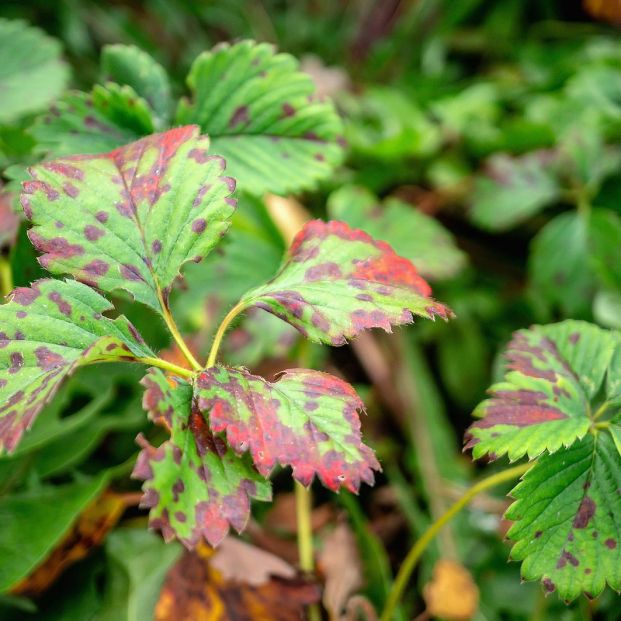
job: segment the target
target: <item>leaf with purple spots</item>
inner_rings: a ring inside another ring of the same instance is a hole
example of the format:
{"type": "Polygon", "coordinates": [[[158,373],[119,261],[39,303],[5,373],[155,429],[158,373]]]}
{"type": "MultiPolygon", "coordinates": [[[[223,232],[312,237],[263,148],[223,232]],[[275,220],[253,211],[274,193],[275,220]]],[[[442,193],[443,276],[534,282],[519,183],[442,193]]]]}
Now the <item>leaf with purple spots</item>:
{"type": "Polygon", "coordinates": [[[243,41],[234,45],[224,44],[200,55],[193,64],[187,81],[193,95],[190,101],[181,100],[175,121],[180,124],[197,123],[212,138],[214,150],[226,158],[232,175],[239,181],[240,188],[256,195],[267,191],[283,194],[313,187],[318,180],[326,177],[341,160],[343,150],[338,140],[342,130],[342,123],[331,102],[317,98],[311,77],[298,70],[298,61],[288,54],[276,54],[271,44],[243,41]]]}
{"type": "Polygon", "coordinates": [[[561,323],[534,327],[516,332],[505,352],[507,371],[503,381],[492,386],[490,390],[491,396],[476,408],[474,415],[481,418],[468,429],[466,448],[472,448],[474,457],[478,458],[486,454],[494,458],[507,454],[510,460],[518,459],[526,454],[532,459],[545,451],[552,453],[575,442],[614,412],[621,393],[621,359],[618,354],[621,344],[621,335],[584,322],[569,320],[561,323]]]}
{"type": "Polygon", "coordinates": [[[338,221],[324,222],[317,220],[308,223],[295,238],[278,273],[270,282],[254,289],[243,296],[240,304],[245,308],[255,306],[265,309],[291,324],[312,341],[341,346],[365,329],[378,327],[390,332],[391,326],[411,323],[414,316],[449,319],[452,315],[450,310],[430,297],[431,289],[410,261],[397,255],[387,243],[374,240],[367,234],[338,221]]]}
{"type": "Polygon", "coordinates": [[[13,291],[8,302],[0,306],[0,451],[13,451],[25,431],[30,428],[40,410],[56,392],[62,380],[78,367],[98,362],[120,361],[154,356],[133,327],[123,316],[111,321],[102,314],[112,308],[106,300],[90,288],[75,281],[59,281],[47,279],[38,281],[28,288],[18,288],[13,291]]]}
{"type": "Polygon", "coordinates": [[[138,439],[142,449],[132,476],[145,481],[143,488],[145,493],[142,504],[150,509],[150,525],[161,530],[166,540],[177,538],[189,548],[193,548],[204,538],[213,546],[219,544],[228,532],[230,525],[240,533],[245,527],[250,515],[250,499],[271,501],[271,484],[255,470],[248,458],[236,455],[221,438],[211,432],[203,415],[193,404],[192,386],[180,380],[168,379],[160,370],[152,369],[142,382],[146,389],[143,404],[153,421],[169,429],[171,438],[155,449],[140,435],[138,439]]]}
{"type": "Polygon", "coordinates": [[[153,114],[148,105],[130,86],[108,83],[104,85],[95,85],[90,93],[71,91],[64,94],[51,108],[49,112],[37,120],[30,131],[37,141],[36,152],[55,157],[77,154],[87,154],[104,153],[136,140],[155,131],[153,114]]]}
{"type": "Polygon", "coordinates": [[[291,465],[295,479],[308,486],[316,474],[324,485],[335,492],[342,486],[356,493],[362,481],[372,485],[374,478],[373,470],[380,470],[380,466],[372,450],[362,443],[358,411],[364,411],[364,405],[352,387],[338,378],[322,372],[300,369],[285,371],[277,382],[271,383],[242,369],[215,366],[200,373],[195,384],[199,408],[208,418],[213,433],[225,433],[229,445],[239,453],[249,451],[259,472],[267,476],[276,464],[291,465]]]}
{"type": "Polygon", "coordinates": [[[521,573],[525,580],[542,580],[544,590],[548,593],[556,591],[563,600],[573,600],[583,592],[592,598],[597,597],[607,584],[617,592],[621,589],[621,464],[618,453],[610,436],[606,433],[589,434],[568,449],[542,456],[513,491],[512,495],[516,500],[508,510],[505,517],[515,522],[508,532],[508,538],[515,542],[511,555],[512,560],[522,561],[521,573]]]}
{"type": "Polygon", "coordinates": [[[106,154],[68,157],[40,164],[30,169],[33,180],[25,182],[22,202],[25,213],[34,222],[29,237],[42,255],[39,262],[52,273],[69,273],[81,281],[108,292],[118,289],[127,290],[137,300],[159,311],[167,306],[168,295],[184,264],[190,261],[200,261],[218,242],[228,227],[236,202],[230,197],[235,187],[234,180],[223,175],[225,164],[221,157],[210,155],[208,136],[200,136],[197,126],[186,126],[151,136],[106,154]]]}

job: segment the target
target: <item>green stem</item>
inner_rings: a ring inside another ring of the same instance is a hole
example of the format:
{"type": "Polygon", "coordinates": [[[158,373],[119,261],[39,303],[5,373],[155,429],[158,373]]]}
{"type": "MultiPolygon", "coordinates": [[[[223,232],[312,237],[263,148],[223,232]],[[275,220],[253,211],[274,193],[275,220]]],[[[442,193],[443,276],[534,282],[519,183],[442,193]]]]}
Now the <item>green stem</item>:
{"type": "Polygon", "coordinates": [[[11,266],[9,259],[5,256],[0,256],[0,294],[5,298],[13,289],[13,282],[11,266]]]}
{"type": "Polygon", "coordinates": [[[223,337],[228,327],[235,317],[241,313],[246,307],[246,302],[238,302],[227,314],[222,321],[217,331],[209,353],[206,365],[207,368],[214,366],[223,337]]]}
{"type": "MultiPolygon", "coordinates": [[[[297,537],[299,557],[299,566],[302,571],[309,574],[314,571],[314,561],[311,516],[312,508],[312,496],[310,488],[307,488],[297,481],[294,481],[295,489],[297,528],[297,537]]],[[[308,609],[308,621],[321,621],[321,616],[320,611],[317,605],[311,605],[308,609]]]]}
{"type": "Polygon", "coordinates": [[[478,494],[501,483],[514,479],[525,473],[533,465],[530,463],[524,463],[488,477],[474,485],[441,516],[436,520],[416,542],[410,550],[399,570],[379,621],[392,621],[395,610],[408,583],[412,573],[418,561],[429,544],[446,523],[454,517],[478,494]]]}
{"type": "Polygon", "coordinates": [[[595,413],[592,418],[593,422],[605,414],[610,404],[607,401],[601,404],[601,405],[595,413]]]}
{"type": "Polygon", "coordinates": [[[136,359],[136,361],[150,366],[154,366],[173,373],[179,376],[187,378],[193,378],[194,372],[162,359],[153,357],[141,357],[136,359]]]}
{"type": "Polygon", "coordinates": [[[158,296],[164,320],[174,340],[186,359],[195,370],[201,370],[201,366],[192,353],[186,344],[180,333],[171,313],[164,301],[161,292],[158,287],[158,296]]]}

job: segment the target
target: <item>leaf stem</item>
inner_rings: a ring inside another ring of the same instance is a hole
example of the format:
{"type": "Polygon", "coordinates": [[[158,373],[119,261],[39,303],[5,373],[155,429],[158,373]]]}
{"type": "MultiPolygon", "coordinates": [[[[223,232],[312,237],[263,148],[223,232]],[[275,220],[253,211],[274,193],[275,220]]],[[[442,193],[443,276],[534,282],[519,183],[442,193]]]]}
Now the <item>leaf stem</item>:
{"type": "Polygon", "coordinates": [[[395,609],[408,583],[412,573],[418,561],[427,547],[444,525],[459,513],[476,495],[485,490],[520,476],[526,472],[533,464],[527,462],[488,477],[478,482],[468,490],[441,516],[437,519],[413,545],[400,568],[379,621],[392,621],[395,609]]]}
{"type": "Polygon", "coordinates": [[[208,357],[206,364],[206,368],[214,366],[223,337],[228,327],[235,317],[241,313],[247,306],[247,302],[240,301],[229,311],[220,324],[214,338],[208,357]]]}
{"type": "MultiPolygon", "coordinates": [[[[296,506],[297,530],[297,537],[300,569],[305,573],[309,574],[314,571],[314,562],[311,518],[312,504],[312,496],[310,488],[307,488],[297,481],[294,481],[296,506]]],[[[320,621],[321,617],[319,608],[315,605],[311,605],[308,609],[308,617],[309,621],[320,621]]]]}
{"type": "Polygon", "coordinates": [[[140,357],[135,359],[136,361],[150,366],[154,366],[173,373],[179,376],[187,378],[193,378],[194,372],[162,359],[153,357],[140,357]]]}
{"type": "Polygon", "coordinates": [[[4,297],[8,296],[13,289],[13,282],[11,266],[9,259],[5,255],[0,255],[0,294],[4,297]]]}
{"type": "Polygon", "coordinates": [[[201,366],[188,347],[180,333],[172,315],[167,305],[164,301],[161,292],[158,287],[157,292],[164,320],[174,340],[186,359],[195,370],[201,370],[201,366]]]}
{"type": "Polygon", "coordinates": [[[592,418],[593,421],[595,421],[599,418],[605,414],[608,409],[609,405],[610,405],[608,401],[604,401],[606,402],[602,403],[595,413],[592,418]]]}

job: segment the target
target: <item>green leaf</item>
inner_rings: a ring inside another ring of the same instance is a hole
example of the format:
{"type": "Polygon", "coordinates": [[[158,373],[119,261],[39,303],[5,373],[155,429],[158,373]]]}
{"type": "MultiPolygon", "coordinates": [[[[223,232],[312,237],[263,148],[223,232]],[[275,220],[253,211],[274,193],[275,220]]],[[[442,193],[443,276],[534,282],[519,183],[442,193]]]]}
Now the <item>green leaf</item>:
{"type": "Polygon", "coordinates": [[[25,114],[37,111],[45,107],[63,91],[69,75],[67,66],[60,59],[61,48],[58,42],[44,34],[41,30],[28,26],[24,21],[0,19],[0,106],[0,123],[10,122],[25,114]]]}
{"type": "Polygon", "coordinates": [[[153,132],[155,128],[151,111],[146,101],[137,95],[132,87],[108,83],[104,86],[96,85],[90,94],[77,91],[68,92],[52,107],[50,112],[39,119],[31,129],[31,133],[37,141],[36,151],[47,155],[62,156],[66,155],[103,153],[112,150],[153,132]]]}
{"type": "Polygon", "coordinates": [[[19,494],[0,498],[0,523],[4,524],[0,532],[0,592],[5,591],[29,574],[39,563],[43,561],[70,528],[77,517],[103,490],[107,480],[107,473],[105,472],[94,478],[62,486],[47,487],[19,494]]]}
{"type": "Polygon", "coordinates": [[[178,559],[182,550],[181,546],[167,544],[158,536],[141,528],[120,528],[111,533],[106,540],[105,549],[108,562],[108,569],[104,596],[101,607],[96,617],[96,621],[152,621],[162,585],[168,571],[178,559]]]}
{"type": "Polygon", "coordinates": [[[497,154],[488,160],[485,172],[476,178],[470,214],[472,221],[482,228],[492,231],[503,231],[520,224],[559,198],[561,190],[553,168],[554,156],[550,151],[536,151],[520,157],[513,157],[503,154],[497,154]]]}
{"type": "Polygon", "coordinates": [[[472,448],[474,457],[478,458],[486,454],[493,458],[508,454],[510,460],[518,459],[526,454],[532,459],[546,451],[553,453],[583,437],[595,425],[597,411],[617,401],[621,376],[621,358],[614,355],[621,345],[621,337],[618,333],[605,330],[584,322],[568,320],[561,323],[534,327],[516,332],[504,353],[508,370],[503,381],[490,388],[491,398],[482,402],[473,414],[481,419],[468,429],[466,448],[472,448]]]}
{"type": "Polygon", "coordinates": [[[102,361],[127,360],[153,355],[134,328],[123,316],[111,321],[102,314],[112,308],[106,300],[89,287],[74,281],[59,281],[47,279],[35,282],[30,288],[18,288],[14,290],[8,303],[0,306],[0,425],[0,449],[13,451],[24,432],[31,426],[40,410],[55,393],[63,379],[79,366],[102,361]]]}
{"type": "Polygon", "coordinates": [[[352,227],[361,229],[374,238],[385,241],[391,245],[398,254],[410,260],[425,277],[441,279],[453,276],[463,268],[466,262],[466,256],[456,245],[452,234],[441,225],[438,221],[399,199],[390,198],[381,203],[377,197],[363,187],[355,186],[345,186],[331,195],[328,202],[328,212],[333,219],[346,221],[352,227]]]}
{"type": "Polygon", "coordinates": [[[431,289],[409,261],[397,255],[388,244],[374,240],[364,232],[337,221],[325,222],[317,220],[308,223],[295,238],[277,275],[271,281],[243,295],[241,303],[244,307],[257,306],[274,314],[291,324],[312,341],[341,346],[364,329],[380,327],[389,332],[392,326],[410,323],[415,315],[430,318],[437,316],[446,319],[452,315],[450,310],[429,297],[431,289]]]}
{"type": "Polygon", "coordinates": [[[147,102],[156,115],[156,123],[157,129],[163,129],[169,124],[172,107],[171,89],[168,76],[163,67],[145,52],[134,46],[117,44],[104,46],[101,55],[101,71],[104,82],[111,81],[123,85],[127,85],[133,88],[135,92],[147,102]]]}
{"type": "Polygon", "coordinates": [[[325,178],[342,159],[342,149],[336,141],[343,128],[332,103],[315,98],[315,89],[311,78],[298,70],[298,62],[289,54],[276,54],[270,44],[244,41],[231,46],[224,44],[202,54],[195,60],[188,77],[188,84],[192,94],[191,101],[180,101],[176,122],[181,124],[196,123],[212,138],[214,152],[224,156],[228,163],[231,175],[238,179],[241,188],[254,194],[261,194],[267,191],[282,194],[313,187],[317,180],[325,178]]]}
{"type": "Polygon", "coordinates": [[[570,212],[559,215],[545,225],[533,240],[529,260],[529,274],[531,287],[539,303],[551,313],[558,308],[564,316],[589,317],[594,295],[599,288],[621,290],[621,270],[616,259],[621,240],[621,220],[617,214],[609,210],[594,207],[587,213],[570,212]]]}
{"type": "Polygon", "coordinates": [[[145,481],[143,487],[145,494],[142,505],[150,508],[150,526],[161,530],[166,541],[176,537],[189,548],[193,548],[204,538],[213,546],[219,544],[228,532],[230,524],[240,533],[245,527],[250,515],[250,498],[266,501],[272,500],[270,483],[259,475],[248,460],[238,456],[218,437],[212,434],[205,419],[192,402],[192,385],[171,379],[174,387],[160,370],[151,370],[142,382],[145,387],[144,405],[153,421],[171,429],[171,439],[156,449],[139,435],[139,443],[143,447],[132,476],[145,481]]]}
{"type": "Polygon", "coordinates": [[[200,261],[217,243],[228,227],[236,203],[229,196],[234,191],[235,180],[221,175],[225,165],[221,157],[208,155],[209,138],[199,135],[198,127],[186,126],[155,135],[102,155],[68,157],[37,165],[30,170],[34,180],[25,183],[21,204],[34,225],[29,235],[36,248],[44,253],[39,262],[53,273],[68,273],[85,282],[108,292],[118,289],[125,289],[137,300],[159,311],[166,306],[169,293],[184,264],[189,261],[200,261]]]}
{"type": "Polygon", "coordinates": [[[215,433],[225,432],[229,445],[239,453],[249,450],[255,465],[261,474],[267,476],[276,464],[291,465],[294,477],[304,485],[309,485],[316,473],[324,485],[334,491],[342,486],[357,493],[361,480],[371,485],[374,479],[373,470],[381,469],[373,451],[362,443],[358,411],[364,411],[364,405],[351,386],[338,378],[322,372],[300,369],[284,371],[278,382],[271,383],[242,369],[215,366],[204,371],[197,378],[198,407],[208,416],[211,429],[215,433]]]}
{"type": "Polygon", "coordinates": [[[621,590],[621,465],[619,455],[608,433],[599,433],[595,436],[590,434],[567,450],[541,457],[511,494],[517,500],[506,513],[506,518],[515,521],[507,536],[516,542],[511,553],[511,559],[522,561],[522,577],[527,580],[542,579],[545,592],[557,591],[562,600],[572,600],[584,592],[591,598],[597,597],[607,584],[617,591],[621,590]]]}

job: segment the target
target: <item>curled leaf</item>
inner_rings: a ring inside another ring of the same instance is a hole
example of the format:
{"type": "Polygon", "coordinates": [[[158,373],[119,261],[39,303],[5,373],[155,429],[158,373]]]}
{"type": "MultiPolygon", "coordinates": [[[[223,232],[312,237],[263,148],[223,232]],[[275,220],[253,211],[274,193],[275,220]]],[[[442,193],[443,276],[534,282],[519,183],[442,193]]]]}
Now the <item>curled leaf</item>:
{"type": "Polygon", "coordinates": [[[364,232],[337,221],[325,222],[315,220],[307,224],[295,238],[277,275],[267,283],[243,295],[242,304],[247,307],[255,306],[265,309],[291,324],[311,340],[334,345],[341,345],[365,329],[379,327],[390,332],[391,326],[411,323],[415,315],[433,319],[437,316],[447,320],[453,313],[446,307],[430,298],[431,289],[410,261],[397,255],[387,243],[374,240],[364,232]]]}
{"type": "Polygon", "coordinates": [[[161,530],[166,540],[176,537],[188,548],[193,548],[204,538],[213,546],[219,544],[228,532],[230,524],[240,533],[245,527],[250,514],[250,499],[271,500],[271,485],[256,472],[248,460],[235,454],[220,438],[212,434],[202,414],[192,405],[192,386],[180,380],[168,380],[161,371],[152,369],[142,382],[146,389],[143,404],[153,421],[170,428],[171,438],[156,449],[139,435],[139,444],[143,447],[132,476],[145,481],[143,505],[150,508],[150,525],[161,530]]]}
{"type": "Polygon", "coordinates": [[[217,243],[228,227],[236,203],[230,198],[235,186],[235,180],[221,175],[225,165],[222,158],[209,154],[209,137],[200,135],[197,126],[186,126],[151,136],[105,154],[67,157],[39,164],[30,169],[33,180],[25,183],[22,204],[27,215],[34,223],[29,237],[42,255],[39,262],[52,273],[68,273],[85,282],[105,291],[125,289],[139,301],[158,311],[167,301],[167,297],[183,265],[189,261],[199,262],[217,243]]]}
{"type": "Polygon", "coordinates": [[[379,470],[380,466],[372,450],[362,443],[358,413],[365,407],[352,387],[344,381],[325,373],[301,369],[285,371],[277,382],[271,383],[244,370],[217,366],[207,369],[199,375],[196,383],[199,408],[208,416],[210,426],[214,433],[224,432],[231,447],[240,454],[248,449],[259,472],[267,476],[276,464],[289,465],[293,468],[293,476],[304,485],[309,485],[316,474],[329,489],[336,490],[343,486],[356,493],[362,481],[372,485],[374,479],[373,470],[379,470]]]}
{"type": "Polygon", "coordinates": [[[63,379],[79,366],[102,361],[128,360],[153,355],[133,326],[123,316],[111,321],[102,314],[112,308],[108,301],[86,285],[73,281],[59,281],[48,279],[38,281],[28,288],[17,288],[12,292],[9,302],[0,306],[0,450],[13,451],[25,430],[31,426],[40,410],[55,393],[63,379]]]}

